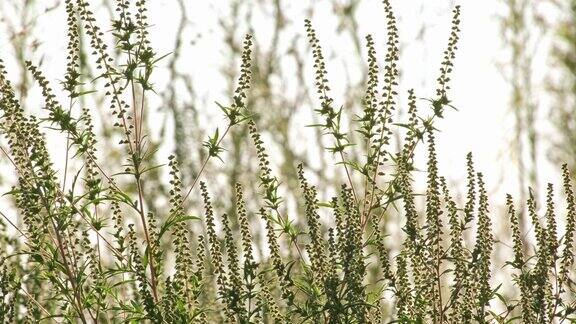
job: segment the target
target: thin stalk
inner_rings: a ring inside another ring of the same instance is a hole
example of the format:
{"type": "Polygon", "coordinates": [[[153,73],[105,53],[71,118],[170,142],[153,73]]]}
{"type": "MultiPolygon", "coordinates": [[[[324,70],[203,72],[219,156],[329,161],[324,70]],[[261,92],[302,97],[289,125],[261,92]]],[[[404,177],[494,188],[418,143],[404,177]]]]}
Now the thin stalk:
{"type": "MultiPolygon", "coordinates": [[[[440,313],[439,315],[440,319],[440,323],[443,324],[444,322],[444,316],[443,303],[442,294],[441,273],[441,257],[438,253],[437,257],[436,268],[436,278],[438,293],[438,305],[440,313]]],[[[440,241],[441,240],[437,239],[436,247],[439,252],[440,250],[440,241]]]]}
{"type": "MultiPolygon", "coordinates": [[[[138,191],[138,198],[140,206],[137,210],[140,214],[140,218],[145,236],[145,238],[148,248],[149,260],[149,264],[151,275],[151,286],[154,298],[156,302],[158,301],[157,284],[156,271],[154,267],[154,261],[152,255],[152,243],[148,231],[146,219],[144,211],[142,189],[140,181],[139,158],[133,148],[129,130],[124,114],[122,114],[122,126],[123,126],[129,150],[129,153],[132,158],[132,163],[134,167],[134,176],[136,179],[138,191]]],[[[122,105],[117,94],[117,89],[111,73],[106,73],[110,84],[113,90],[113,98],[118,106],[118,109],[122,110],[122,105]]],[[[106,59],[102,59],[103,64],[108,72],[112,70],[107,60],[106,59]]],[[[88,19],[87,22],[94,31],[94,25],[91,19],[88,19]]]]}
{"type": "Polygon", "coordinates": [[[22,290],[29,300],[33,302],[38,308],[48,316],[51,316],[50,312],[49,312],[32,296],[21,286],[20,285],[20,290],[22,290]]]}
{"type": "Polygon", "coordinates": [[[74,307],[77,307],[77,312],[79,316],[82,323],[87,323],[83,310],[82,305],[82,301],[79,290],[75,283],[74,277],[71,271],[71,268],[69,264],[64,250],[61,236],[55,223],[53,217],[51,217],[51,221],[57,240],[57,246],[61,254],[64,265],[64,269],[66,270],[66,274],[74,292],[75,297],[77,305],[74,307]]]}
{"type": "MultiPolygon", "coordinates": [[[[68,131],[67,134],[66,146],[65,159],[64,172],[62,184],[62,191],[66,192],[65,191],[65,188],[66,184],[68,169],[69,158],[70,146],[70,131],[68,131]]],[[[73,104],[72,97],[70,97],[69,104],[68,114],[70,117],[71,113],[73,104]]]]}
{"type": "MultiPolygon", "coordinates": [[[[184,202],[185,202],[198,182],[208,162],[211,158],[213,156],[209,155],[208,155],[202,164],[198,174],[193,181],[185,196],[183,198],[179,206],[177,207],[181,207],[184,202]]],[[[221,143],[226,136],[233,125],[232,124],[228,124],[228,125],[221,137],[216,144],[216,146],[220,146],[221,143]]]]}

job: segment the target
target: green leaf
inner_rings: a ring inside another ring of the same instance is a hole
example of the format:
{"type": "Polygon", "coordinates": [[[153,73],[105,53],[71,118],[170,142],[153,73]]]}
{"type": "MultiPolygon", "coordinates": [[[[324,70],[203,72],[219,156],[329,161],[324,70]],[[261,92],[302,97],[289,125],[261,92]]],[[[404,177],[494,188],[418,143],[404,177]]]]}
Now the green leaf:
{"type": "Polygon", "coordinates": [[[180,222],[182,222],[190,220],[200,220],[200,217],[191,215],[182,215],[178,216],[175,216],[171,217],[162,225],[158,234],[158,237],[161,238],[165,232],[167,232],[171,227],[180,222]]]}

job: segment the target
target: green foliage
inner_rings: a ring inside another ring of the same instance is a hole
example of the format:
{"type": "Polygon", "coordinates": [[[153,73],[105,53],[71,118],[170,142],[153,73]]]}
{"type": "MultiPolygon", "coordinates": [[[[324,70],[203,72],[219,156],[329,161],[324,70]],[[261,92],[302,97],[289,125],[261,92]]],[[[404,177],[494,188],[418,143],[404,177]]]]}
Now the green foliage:
{"type": "Polygon", "coordinates": [[[524,242],[512,196],[505,197],[513,250],[504,273],[513,281],[512,294],[504,290],[494,274],[494,220],[483,175],[475,170],[471,153],[467,157],[466,197],[462,203],[452,194],[440,168],[436,148],[435,120],[445,117],[449,101],[450,78],[459,38],[460,6],[454,8],[451,32],[441,65],[435,96],[429,100],[431,115],[421,114],[414,90],[407,91],[407,116],[394,116],[400,105],[398,90],[399,35],[392,5],[384,0],[387,37],[383,74],[380,70],[373,36],[366,37],[368,69],[361,111],[354,117],[331,97],[326,62],[320,42],[310,20],[305,20],[305,29],[312,52],[315,85],[320,107],[316,111],[323,122],[316,126],[332,140],[326,151],[336,156],[335,165],[345,179],[326,202],[319,200],[324,189],[309,176],[313,171],[302,162],[292,166],[294,178],[284,180],[274,169],[276,156],[269,151],[250,97],[253,71],[253,38],[247,34],[242,49],[240,74],[229,105],[216,104],[227,119],[223,133],[217,128],[199,147],[205,148],[200,169],[190,183],[184,180],[177,156],[169,156],[167,166],[157,164],[153,158],[156,150],[146,135],[146,97],[154,95],[154,68],[159,58],[149,40],[146,1],[117,0],[111,33],[119,56],[112,56],[87,1],[66,0],[65,7],[68,25],[67,68],[61,85],[69,100],[69,106],[62,105],[38,66],[26,61],[26,66],[41,89],[47,118],[30,117],[22,106],[0,60],[0,131],[9,148],[1,150],[16,174],[16,183],[10,192],[21,222],[16,225],[0,211],[7,224],[0,221],[0,316],[4,322],[129,323],[288,323],[471,323],[506,322],[547,323],[576,320],[574,254],[576,208],[568,167],[563,165],[566,218],[560,222],[552,184],[548,186],[545,215],[539,217],[536,198],[531,194],[526,204],[536,238],[535,251],[530,254],[524,242]],[[95,94],[81,89],[88,75],[82,74],[80,42],[88,38],[106,101],[120,138],[122,164],[118,170],[105,170],[98,158],[99,139],[92,120],[92,110],[82,107],[79,115],[77,98],[95,94]],[[240,177],[232,180],[233,199],[230,211],[221,211],[223,198],[216,194],[222,183],[204,172],[213,156],[227,164],[226,144],[240,136],[248,137],[256,154],[249,180],[257,184],[257,193],[250,195],[240,177]],[[155,211],[144,197],[155,169],[166,170],[167,209],[155,211]],[[54,167],[43,130],[50,128],[66,141],[66,165],[61,172],[54,167]],[[427,146],[426,188],[423,194],[415,192],[415,155],[422,142],[427,146]],[[67,181],[68,162],[83,166],[72,180],[67,181]],[[389,219],[395,215],[403,232],[389,234],[389,219]],[[198,182],[203,204],[193,204],[191,196],[198,182]],[[287,196],[288,182],[297,182],[295,192],[287,196]],[[353,129],[347,131],[344,120],[352,120],[353,129]],[[401,140],[396,148],[390,143],[395,136],[401,140]]]}

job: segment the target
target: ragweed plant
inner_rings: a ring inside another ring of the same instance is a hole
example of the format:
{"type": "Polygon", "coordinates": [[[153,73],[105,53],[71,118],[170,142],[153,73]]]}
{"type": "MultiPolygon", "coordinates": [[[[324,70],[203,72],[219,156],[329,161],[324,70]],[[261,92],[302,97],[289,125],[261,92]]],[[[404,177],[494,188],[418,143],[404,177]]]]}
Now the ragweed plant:
{"type": "Polygon", "coordinates": [[[343,183],[323,202],[322,189],[304,162],[290,166],[295,179],[282,179],[262,130],[252,91],[255,32],[244,37],[239,75],[229,104],[216,104],[225,116],[226,127],[216,129],[199,147],[205,151],[195,176],[185,181],[178,158],[182,150],[165,158],[167,165],[158,165],[157,147],[149,133],[149,101],[154,94],[154,71],[161,59],[150,40],[146,1],[115,1],[111,29],[100,27],[87,0],[65,0],[68,27],[67,66],[59,88],[51,84],[38,63],[26,61],[27,70],[40,89],[43,100],[41,116],[34,116],[24,110],[4,65],[0,60],[1,153],[17,176],[8,195],[14,203],[18,221],[0,211],[0,317],[4,322],[129,323],[286,323],[472,323],[503,322],[550,323],[575,321],[574,251],[576,207],[568,167],[562,167],[566,217],[561,220],[553,184],[549,185],[543,214],[533,194],[526,203],[536,242],[530,254],[519,223],[519,215],[512,195],[506,197],[512,256],[502,272],[512,280],[514,291],[504,291],[496,280],[493,255],[498,247],[494,232],[494,204],[489,201],[484,174],[476,171],[471,153],[466,158],[466,198],[461,202],[449,188],[437,155],[435,121],[448,115],[451,76],[460,34],[460,6],[454,7],[451,30],[433,96],[420,102],[414,89],[399,94],[400,34],[391,2],[383,0],[387,39],[382,72],[373,36],[366,36],[367,72],[365,89],[357,112],[337,103],[331,93],[328,63],[312,20],[305,20],[304,28],[312,53],[319,130],[327,135],[327,153],[333,155],[343,183]],[[253,183],[232,182],[232,210],[213,191],[221,182],[204,171],[211,162],[226,163],[229,139],[245,133],[255,154],[253,174],[247,176],[253,183]],[[102,165],[102,145],[89,102],[107,106],[122,163],[111,170],[102,165]],[[166,208],[153,208],[155,199],[147,188],[159,169],[165,170],[166,208]],[[50,153],[49,139],[54,135],[64,143],[65,166],[60,169],[50,153]],[[86,57],[80,45],[86,39],[98,74],[93,81],[82,69],[86,57]],[[424,168],[427,175],[425,192],[416,192],[415,171],[424,168]],[[419,167],[415,160],[419,145],[427,148],[426,168],[419,167]],[[388,225],[392,216],[398,218],[402,233],[390,234],[388,225]],[[402,96],[407,98],[406,116],[398,116],[402,96]],[[247,195],[246,186],[256,185],[257,195],[247,195]],[[107,29],[114,43],[115,55],[107,43],[107,29]],[[288,192],[287,181],[298,183],[293,192],[288,192]],[[102,94],[103,101],[81,100],[102,94]],[[421,102],[428,104],[428,114],[422,112],[421,102]],[[203,203],[192,203],[199,195],[203,203]]]}

